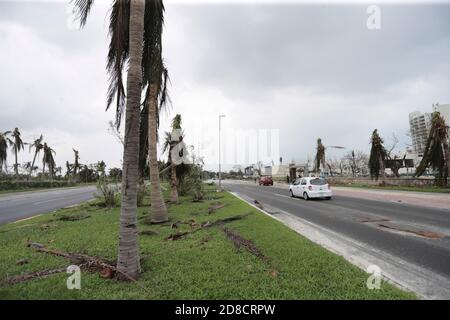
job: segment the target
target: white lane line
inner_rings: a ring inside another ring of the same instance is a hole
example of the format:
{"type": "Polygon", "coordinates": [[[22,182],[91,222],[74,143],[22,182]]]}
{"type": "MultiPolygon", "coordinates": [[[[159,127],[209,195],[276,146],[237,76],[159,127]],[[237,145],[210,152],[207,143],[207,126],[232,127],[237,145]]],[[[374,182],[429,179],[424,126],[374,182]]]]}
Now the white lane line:
{"type": "Polygon", "coordinates": [[[40,204],[49,202],[61,200],[62,199],[55,198],[57,199],[51,199],[35,202],[33,204],[37,205],[35,204],[40,204]]]}
{"type": "Polygon", "coordinates": [[[275,195],[283,197],[289,198],[291,197],[286,195],[275,193],[274,192],[275,195]]]}

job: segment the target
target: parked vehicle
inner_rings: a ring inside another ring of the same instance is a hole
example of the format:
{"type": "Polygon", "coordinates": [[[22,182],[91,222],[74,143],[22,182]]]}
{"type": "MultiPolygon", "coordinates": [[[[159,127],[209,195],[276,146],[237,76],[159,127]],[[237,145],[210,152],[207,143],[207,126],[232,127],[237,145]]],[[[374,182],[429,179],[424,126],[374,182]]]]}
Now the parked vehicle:
{"type": "Polygon", "coordinates": [[[273,186],[273,181],[271,176],[261,176],[259,180],[259,184],[260,186],[262,185],[266,186],[268,185],[273,186]]]}
{"type": "Polygon", "coordinates": [[[314,177],[306,177],[304,178],[299,178],[294,181],[290,186],[289,191],[291,197],[303,197],[304,200],[307,200],[311,198],[320,198],[331,199],[332,195],[332,192],[326,180],[322,178],[314,177]]]}

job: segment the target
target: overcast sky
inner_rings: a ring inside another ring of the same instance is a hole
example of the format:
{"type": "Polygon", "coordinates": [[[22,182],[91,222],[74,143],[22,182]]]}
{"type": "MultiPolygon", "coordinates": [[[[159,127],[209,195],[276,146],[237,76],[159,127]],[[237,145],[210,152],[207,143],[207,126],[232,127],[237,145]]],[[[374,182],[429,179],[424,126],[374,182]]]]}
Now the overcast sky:
{"type": "MultiPolygon", "coordinates": [[[[389,145],[393,132],[400,138],[400,149],[407,145],[408,114],[416,110],[430,113],[433,102],[450,103],[450,6],[445,4],[415,5],[381,5],[381,30],[370,30],[366,27],[367,5],[208,5],[204,4],[190,5],[170,4],[166,1],[166,25],[164,33],[164,55],[171,78],[170,92],[173,106],[163,117],[161,130],[167,130],[167,124],[176,113],[182,114],[187,144],[192,144],[205,158],[208,168],[216,169],[218,134],[218,114],[227,114],[222,121],[224,140],[229,143],[237,130],[279,129],[279,154],[287,162],[293,159],[300,161],[313,154],[317,137],[321,137],[326,146],[338,145],[368,152],[370,132],[377,127],[389,145]]],[[[110,166],[121,166],[121,144],[108,132],[108,121],[114,120],[114,110],[105,112],[107,77],[105,69],[107,47],[108,5],[100,1],[95,5],[85,28],[80,31],[70,27],[71,19],[65,2],[10,2],[0,0],[0,131],[7,131],[19,126],[27,142],[43,133],[46,141],[56,150],[56,162],[63,167],[66,160],[73,161],[72,146],[80,151],[81,163],[90,163],[103,160],[110,166]]],[[[32,155],[27,152],[20,155],[20,162],[29,161],[32,155]]],[[[338,156],[344,152],[329,149],[329,156],[338,156]]]]}

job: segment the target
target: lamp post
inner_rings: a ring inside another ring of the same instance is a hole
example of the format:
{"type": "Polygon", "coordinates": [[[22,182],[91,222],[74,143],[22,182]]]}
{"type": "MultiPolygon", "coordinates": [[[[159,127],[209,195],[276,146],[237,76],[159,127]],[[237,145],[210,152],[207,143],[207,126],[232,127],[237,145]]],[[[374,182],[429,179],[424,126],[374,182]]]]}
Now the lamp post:
{"type": "Polygon", "coordinates": [[[219,115],[219,191],[223,190],[221,188],[221,119],[226,116],[224,115],[219,115]]]}

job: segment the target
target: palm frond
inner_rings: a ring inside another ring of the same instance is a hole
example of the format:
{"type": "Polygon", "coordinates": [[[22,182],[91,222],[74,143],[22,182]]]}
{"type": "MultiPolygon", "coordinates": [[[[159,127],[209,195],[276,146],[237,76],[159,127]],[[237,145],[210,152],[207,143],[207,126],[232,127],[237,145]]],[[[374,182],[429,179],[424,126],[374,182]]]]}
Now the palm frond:
{"type": "Polygon", "coordinates": [[[87,18],[92,7],[94,0],[72,0],[71,3],[73,3],[74,7],[74,11],[78,20],[79,20],[80,24],[81,28],[82,27],[86,24],[87,18]]]}
{"type": "Polygon", "coordinates": [[[118,129],[120,125],[122,116],[125,106],[126,96],[123,81],[123,71],[129,56],[129,30],[130,8],[130,0],[115,0],[112,5],[110,17],[109,31],[110,41],[106,68],[109,75],[109,83],[107,95],[107,104],[106,109],[108,110],[115,99],[116,105],[116,117],[115,124],[118,129]]]}

